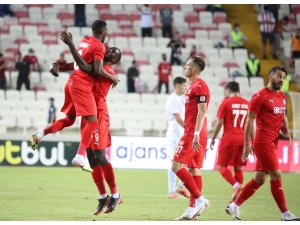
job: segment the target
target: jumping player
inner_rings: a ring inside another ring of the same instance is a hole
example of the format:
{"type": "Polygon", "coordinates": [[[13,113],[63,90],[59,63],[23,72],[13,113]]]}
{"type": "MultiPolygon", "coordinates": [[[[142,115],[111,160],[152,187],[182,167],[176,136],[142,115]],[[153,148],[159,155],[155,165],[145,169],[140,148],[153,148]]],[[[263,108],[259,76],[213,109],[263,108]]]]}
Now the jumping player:
{"type": "Polygon", "coordinates": [[[244,146],[242,158],[244,162],[253,149],[257,159],[254,177],[245,186],[238,196],[236,200],[227,207],[225,211],[233,217],[233,219],[240,220],[240,216],[239,207],[249,198],[262,186],[269,175],[270,177],[270,182],[271,192],[276,203],[281,212],[281,220],[285,221],[300,220],[288,210],[281,181],[281,173],[278,160],[278,147],[277,147],[280,131],[282,131],[292,144],[292,139],[289,132],[287,122],[285,118],[286,101],[284,93],[280,90],[287,75],[286,68],[277,66],[270,69],[269,74],[269,82],[267,86],[253,95],[249,107],[249,113],[246,122],[244,138],[244,146]],[[253,123],[256,118],[256,132],[253,147],[250,144],[251,132],[254,128],[253,123]]]}
{"type": "Polygon", "coordinates": [[[248,112],[248,108],[249,102],[245,99],[240,96],[240,90],[239,83],[235,81],[232,81],[226,84],[226,89],[228,93],[228,98],[224,99],[219,108],[217,114],[217,124],[214,130],[210,147],[212,150],[219,132],[224,124],[224,131],[222,136],[221,143],[218,150],[217,167],[218,170],[223,177],[233,188],[234,192],[231,197],[230,202],[234,201],[241,190],[244,178],[243,176],[242,167],[246,165],[246,160],[244,163],[241,158],[243,150],[244,140],[244,131],[245,123],[248,112]],[[234,177],[231,172],[227,167],[229,165],[234,167],[234,177]]]}
{"type": "Polygon", "coordinates": [[[193,220],[204,211],[203,210],[209,206],[209,201],[203,197],[201,193],[202,189],[202,179],[200,169],[203,163],[204,155],[206,148],[208,132],[207,131],[207,122],[206,115],[210,97],[209,89],[206,83],[202,80],[200,76],[205,67],[205,62],[198,56],[191,56],[187,62],[184,68],[185,75],[191,83],[185,95],[186,101],[185,106],[184,133],[175,152],[172,167],[173,172],[178,176],[190,193],[190,204],[186,212],[175,220],[193,220]],[[187,170],[186,166],[190,169],[191,173],[187,170]]]}

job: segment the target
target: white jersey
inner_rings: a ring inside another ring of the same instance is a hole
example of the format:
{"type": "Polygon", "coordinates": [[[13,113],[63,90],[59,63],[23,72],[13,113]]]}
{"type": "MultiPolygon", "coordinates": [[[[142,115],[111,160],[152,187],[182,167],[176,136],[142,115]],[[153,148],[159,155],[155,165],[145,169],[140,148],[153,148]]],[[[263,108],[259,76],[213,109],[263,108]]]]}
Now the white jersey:
{"type": "Polygon", "coordinates": [[[174,113],[179,113],[179,114],[182,119],[184,118],[185,110],[185,104],[184,95],[180,96],[179,96],[174,93],[172,93],[168,98],[167,100],[166,107],[168,119],[168,127],[167,136],[177,136],[181,137],[184,131],[183,127],[180,125],[178,123],[175,118],[174,113]]]}

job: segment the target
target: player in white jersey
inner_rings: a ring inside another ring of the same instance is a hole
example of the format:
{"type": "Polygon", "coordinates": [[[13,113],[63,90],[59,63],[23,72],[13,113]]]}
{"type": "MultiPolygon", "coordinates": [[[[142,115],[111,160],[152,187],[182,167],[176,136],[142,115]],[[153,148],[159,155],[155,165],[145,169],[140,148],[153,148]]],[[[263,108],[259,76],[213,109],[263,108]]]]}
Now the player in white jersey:
{"type": "MultiPolygon", "coordinates": [[[[184,121],[183,121],[185,109],[185,103],[184,96],[186,89],[186,79],[182,77],[176,77],[173,82],[174,86],[174,92],[169,96],[166,104],[166,108],[168,119],[168,129],[166,135],[169,147],[168,150],[168,155],[170,159],[172,159],[177,146],[179,141],[183,134],[184,130],[184,121]]],[[[180,198],[180,194],[186,197],[189,197],[189,193],[184,187],[180,181],[176,189],[176,178],[177,180],[176,174],[171,170],[171,163],[168,169],[168,198],[180,198]]]]}

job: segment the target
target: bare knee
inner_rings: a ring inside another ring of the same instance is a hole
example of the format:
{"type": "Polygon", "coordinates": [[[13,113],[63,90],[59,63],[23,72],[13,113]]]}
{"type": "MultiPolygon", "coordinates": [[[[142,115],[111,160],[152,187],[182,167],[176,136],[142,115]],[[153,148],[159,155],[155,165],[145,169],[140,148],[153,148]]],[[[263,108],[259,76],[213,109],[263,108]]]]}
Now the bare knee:
{"type": "Polygon", "coordinates": [[[85,121],[97,121],[97,117],[94,115],[90,115],[92,116],[85,116],[83,117],[87,120],[85,121]]]}
{"type": "Polygon", "coordinates": [[[256,172],[254,178],[254,179],[256,183],[261,185],[264,184],[267,177],[267,173],[259,171],[260,172],[256,172]]]}
{"type": "Polygon", "coordinates": [[[105,150],[94,150],[94,153],[96,161],[102,166],[104,166],[108,164],[109,162],[106,157],[106,153],[105,150]]]}
{"type": "Polygon", "coordinates": [[[281,171],[277,170],[278,171],[268,171],[268,175],[269,174],[271,180],[281,180],[282,176],[281,171]]]}

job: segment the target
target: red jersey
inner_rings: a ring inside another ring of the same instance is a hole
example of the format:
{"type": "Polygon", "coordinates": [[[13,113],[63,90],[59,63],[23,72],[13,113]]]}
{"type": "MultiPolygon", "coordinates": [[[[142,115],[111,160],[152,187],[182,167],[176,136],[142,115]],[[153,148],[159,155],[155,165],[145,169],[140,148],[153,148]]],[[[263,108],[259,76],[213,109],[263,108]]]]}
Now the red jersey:
{"type": "MultiPolygon", "coordinates": [[[[102,43],[97,39],[91,36],[90,36],[83,38],[80,43],[78,49],[78,53],[80,54],[87,64],[91,64],[94,60],[102,60],[104,59],[104,55],[106,50],[104,44],[102,43]]],[[[92,87],[94,82],[94,78],[83,71],[78,67],[76,63],[74,63],[74,69],[73,76],[71,76],[72,80],[74,80],[78,81],[78,84],[83,85],[89,85],[92,87]]]]}
{"type": "Polygon", "coordinates": [[[243,145],[244,143],[244,130],[246,119],[248,112],[248,110],[249,102],[245,99],[241,97],[231,97],[223,100],[221,104],[218,109],[217,116],[219,119],[223,119],[224,129],[222,137],[222,144],[229,145],[243,145]]]}
{"type": "Polygon", "coordinates": [[[32,64],[32,65],[37,63],[38,61],[37,57],[34,55],[25,55],[24,58],[24,60],[31,62],[29,63],[32,64]]]}
{"type": "MultiPolygon", "coordinates": [[[[95,99],[97,107],[97,109],[105,109],[107,108],[106,99],[108,93],[113,82],[111,80],[98,76],[95,80],[94,86],[93,88],[93,92],[95,99]]],[[[105,65],[104,68],[109,74],[114,75],[115,75],[115,72],[112,66],[113,65],[105,65]]]]}
{"type": "Polygon", "coordinates": [[[159,77],[159,81],[164,82],[168,82],[169,80],[169,76],[170,76],[172,71],[172,67],[170,63],[168,62],[161,62],[160,64],[159,62],[158,69],[159,77]]]}
{"type": "Polygon", "coordinates": [[[264,88],[253,95],[250,103],[249,110],[257,115],[256,122],[256,133],[254,143],[265,143],[275,145],[277,145],[279,137],[279,133],[281,129],[285,115],[286,103],[285,94],[281,91],[271,91],[267,88],[264,88]]]}
{"type": "MultiPolygon", "coordinates": [[[[210,94],[209,89],[206,83],[200,78],[193,82],[190,86],[185,95],[186,102],[185,105],[185,110],[184,129],[184,133],[188,134],[189,135],[194,135],[198,110],[198,97],[200,98],[200,102],[206,102],[207,106],[207,108],[210,100],[210,94]]],[[[200,133],[200,138],[205,138],[208,136],[207,125],[207,117],[205,117],[205,121],[204,121],[202,129],[200,133]]]]}

